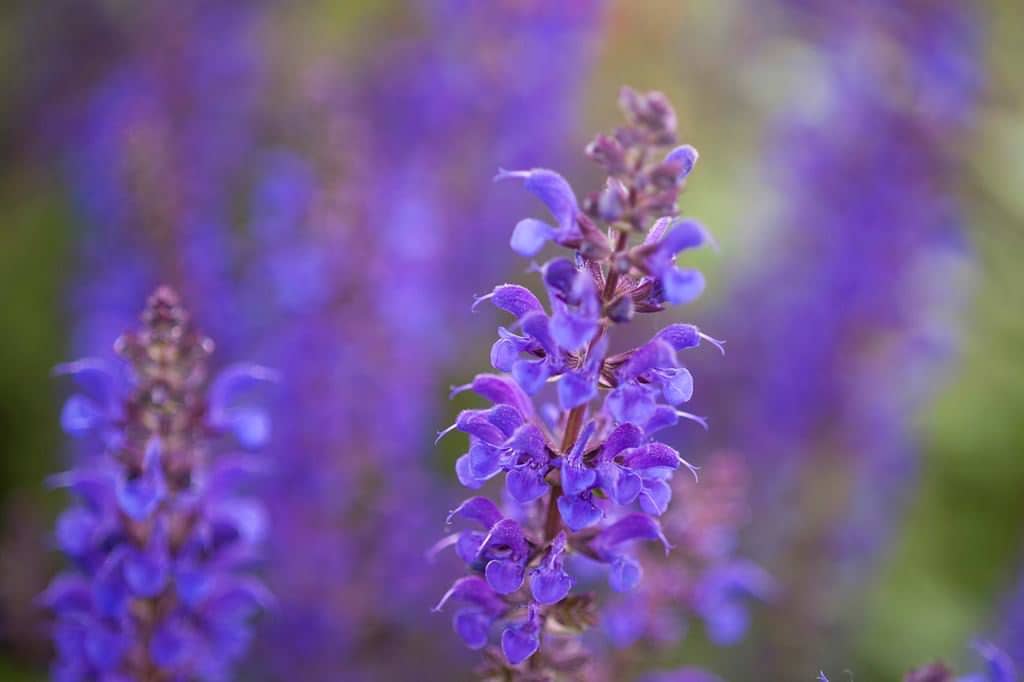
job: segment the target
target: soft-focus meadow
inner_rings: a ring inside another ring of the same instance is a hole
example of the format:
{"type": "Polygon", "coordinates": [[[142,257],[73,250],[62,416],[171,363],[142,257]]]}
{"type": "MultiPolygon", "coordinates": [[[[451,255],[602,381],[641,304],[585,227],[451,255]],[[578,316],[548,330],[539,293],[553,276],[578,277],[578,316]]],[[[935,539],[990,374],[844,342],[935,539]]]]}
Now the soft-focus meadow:
{"type": "Polygon", "coordinates": [[[173,284],[218,346],[214,365],[251,360],[279,370],[282,382],[265,397],[273,434],[263,453],[270,473],[256,489],[268,509],[266,549],[258,565],[277,602],[257,620],[253,643],[235,678],[247,680],[468,680],[475,661],[432,607],[458,573],[453,562],[425,558],[461,493],[453,469],[465,439],[433,440],[470,399],[448,400],[448,387],[487,369],[496,317],[469,305],[499,281],[527,281],[526,263],[507,252],[512,226],[536,204],[490,180],[498,168],[553,167],[586,189],[599,180],[581,152],[595,132],[619,124],[615,101],[622,85],[665,91],[677,108],[681,138],[701,152],[681,206],[710,229],[720,247],[687,257],[704,271],[709,287],[698,303],[666,314],[727,341],[725,357],[702,351],[691,360],[697,389],[688,409],[709,419],[710,431],[682,427],[673,442],[701,467],[727,452],[749,477],[740,549],[772,573],[780,589],[768,603],[750,602],[751,623],[738,643],[718,647],[695,619],[682,632],[639,633],[638,653],[616,655],[616,671],[629,678],[683,664],[702,666],[728,680],[864,680],[897,680],[911,667],[940,657],[964,672],[980,667],[971,642],[994,641],[1024,667],[1024,546],[1024,206],[1024,7],[1013,1],[812,2],[807,0],[631,1],[232,2],[213,0],[144,3],[54,0],[0,8],[0,188],[5,223],[0,233],[0,433],[0,680],[43,680],[51,660],[50,620],[36,599],[63,564],[51,530],[68,497],[43,483],[83,454],[59,428],[71,381],[50,375],[53,365],[82,356],[108,354],[156,284],[173,284]]]}

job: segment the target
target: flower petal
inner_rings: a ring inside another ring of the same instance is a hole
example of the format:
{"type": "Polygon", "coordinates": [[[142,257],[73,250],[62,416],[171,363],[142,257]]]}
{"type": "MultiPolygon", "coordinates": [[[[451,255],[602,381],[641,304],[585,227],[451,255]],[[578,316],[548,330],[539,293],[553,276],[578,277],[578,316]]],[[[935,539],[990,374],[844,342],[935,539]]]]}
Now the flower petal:
{"type": "Polygon", "coordinates": [[[619,554],[616,550],[619,545],[636,540],[649,540],[656,539],[661,541],[667,553],[671,547],[661,530],[659,523],[647,515],[639,513],[631,513],[601,531],[594,542],[595,547],[605,554],[615,555],[619,554]]]}
{"type": "Polygon", "coordinates": [[[511,594],[520,588],[523,584],[525,571],[523,564],[509,560],[494,560],[487,563],[485,570],[485,577],[489,585],[499,594],[511,594]]]}
{"type": "Polygon", "coordinates": [[[510,665],[517,665],[532,656],[540,647],[540,627],[536,607],[531,606],[526,620],[509,626],[503,631],[501,643],[503,652],[510,665]]]}
{"type": "Polygon", "coordinates": [[[558,498],[557,505],[563,519],[569,528],[574,531],[578,531],[596,524],[603,518],[603,512],[592,500],[589,494],[582,495],[563,495],[558,498]]]}
{"type": "Polygon", "coordinates": [[[546,243],[555,237],[555,229],[541,220],[529,218],[517,222],[510,239],[510,245],[513,251],[523,256],[530,257],[535,255],[541,251],[546,243]]]}
{"type": "Polygon", "coordinates": [[[494,503],[490,499],[480,496],[476,496],[466,500],[448,514],[447,523],[451,523],[454,518],[464,518],[479,523],[484,529],[489,530],[503,519],[503,515],[494,503]]]}
{"type": "Polygon", "coordinates": [[[606,399],[605,406],[609,413],[620,423],[645,424],[653,415],[656,408],[656,404],[649,389],[632,383],[628,383],[620,386],[609,393],[606,399]]]}
{"type": "Polygon", "coordinates": [[[693,146],[686,144],[675,148],[667,154],[665,160],[679,165],[680,169],[678,178],[679,182],[686,178],[692,171],[699,158],[699,153],[693,146]]]}
{"type": "Polygon", "coordinates": [[[468,453],[461,456],[456,460],[455,467],[456,474],[458,479],[463,486],[472,489],[478,489],[482,487],[486,481],[477,477],[473,472],[471,459],[468,453]]]}
{"type": "Polygon", "coordinates": [[[453,628],[469,649],[477,650],[483,648],[488,643],[490,628],[494,619],[486,613],[475,609],[463,609],[456,612],[453,617],[453,628]]]}
{"type": "Polygon", "coordinates": [[[697,270],[685,270],[677,268],[671,268],[663,278],[663,284],[666,300],[673,304],[683,304],[691,302],[700,296],[705,287],[705,281],[703,275],[697,270]]]}
{"type": "Polygon", "coordinates": [[[642,577],[642,568],[636,560],[626,556],[619,556],[612,562],[608,578],[610,587],[617,592],[626,592],[634,589],[639,583],[642,577]]]}
{"type": "Polygon", "coordinates": [[[549,486],[539,472],[526,466],[510,471],[506,478],[506,488],[508,492],[517,502],[525,504],[538,499],[548,492],[549,486]]]}
{"type": "Polygon", "coordinates": [[[477,299],[473,307],[486,300],[490,300],[497,308],[512,314],[517,320],[530,312],[538,311],[543,312],[543,307],[540,302],[530,290],[520,285],[512,284],[503,284],[497,286],[488,294],[477,299]]]}
{"type": "Polygon", "coordinates": [[[574,584],[573,578],[561,568],[550,568],[540,567],[533,572],[530,579],[531,593],[538,604],[554,604],[566,597],[571,590],[574,584]]]}
{"type": "Polygon", "coordinates": [[[538,168],[525,171],[507,171],[501,168],[494,180],[515,179],[523,179],[525,188],[536,196],[543,202],[554,217],[561,231],[568,231],[574,228],[578,205],[576,197],[569,183],[559,174],[551,170],[538,168]]]}

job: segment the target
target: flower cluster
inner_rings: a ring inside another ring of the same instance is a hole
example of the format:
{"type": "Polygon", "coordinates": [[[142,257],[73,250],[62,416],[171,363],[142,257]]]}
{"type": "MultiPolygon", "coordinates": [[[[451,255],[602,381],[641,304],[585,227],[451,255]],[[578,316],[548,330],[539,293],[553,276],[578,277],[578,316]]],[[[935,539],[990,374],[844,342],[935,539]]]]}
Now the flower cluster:
{"type": "Polygon", "coordinates": [[[700,224],[676,216],[676,201],[698,157],[690,145],[676,146],[676,115],[662,93],[641,93],[625,88],[619,101],[629,123],[610,135],[599,135],[586,151],[609,175],[605,188],[579,201],[565,178],[549,170],[500,171],[496,179],[519,181],[549,209],[551,222],[528,218],[515,225],[511,248],[525,257],[537,255],[549,241],[573,250],[573,257],[552,259],[538,268],[550,303],[547,308],[526,287],[504,283],[475,302],[488,302],[514,318],[491,348],[491,363],[502,374],[481,374],[452,393],[471,390],[492,403],[490,408],[465,410],[438,438],[456,429],[469,435],[469,448],[455,466],[462,484],[476,490],[493,478],[503,479],[508,511],[484,497],[471,497],[450,513],[449,520],[469,527],[444,538],[438,547],[452,545],[472,574],[455,582],[436,608],[455,603],[454,628],[469,647],[479,649],[498,639],[503,654],[502,675],[515,677],[518,665],[530,658],[530,674],[549,680],[572,675],[581,662],[558,648],[555,633],[582,628],[594,620],[589,595],[572,595],[576,580],[566,560],[577,554],[605,566],[609,586],[620,593],[637,587],[643,570],[629,548],[635,541],[660,541],[666,552],[671,548],[658,520],[672,499],[671,477],[680,467],[696,471],[677,451],[654,438],[656,433],[684,419],[702,420],[680,408],[693,394],[693,380],[678,354],[705,341],[722,346],[691,324],[670,324],[642,346],[611,354],[609,330],[635,316],[693,300],[704,289],[701,273],[676,266],[677,253],[709,242],[700,224]]]}
{"type": "Polygon", "coordinates": [[[87,439],[100,450],[81,460],[73,470],[53,477],[53,485],[70,490],[76,501],[57,521],[55,541],[71,562],[72,569],[54,579],[42,600],[57,616],[55,639],[58,655],[52,678],[67,682],[93,680],[227,679],[233,663],[246,651],[249,635],[246,620],[269,602],[269,595],[259,582],[238,572],[258,557],[266,520],[261,506],[241,494],[241,489],[258,470],[246,455],[225,454],[210,461],[216,451],[235,446],[254,450],[267,439],[270,424],[262,410],[247,403],[244,395],[255,383],[273,379],[273,373],[255,366],[231,366],[208,384],[207,364],[214,343],[195,329],[173,290],[161,287],[149,299],[138,330],[121,336],[115,346],[125,365],[115,366],[96,360],[82,360],[58,367],[57,373],[72,375],[82,390],[66,401],[61,424],[68,434],[87,439]]]}

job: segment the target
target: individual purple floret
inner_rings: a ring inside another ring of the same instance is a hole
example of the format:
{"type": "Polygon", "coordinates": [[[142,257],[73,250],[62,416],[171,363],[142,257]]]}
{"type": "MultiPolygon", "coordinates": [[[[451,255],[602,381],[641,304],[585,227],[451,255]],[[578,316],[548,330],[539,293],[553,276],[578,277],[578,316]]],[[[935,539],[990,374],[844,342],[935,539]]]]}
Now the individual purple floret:
{"type": "Polygon", "coordinates": [[[610,353],[610,330],[641,313],[652,313],[697,297],[704,286],[699,272],[676,266],[676,254],[709,242],[706,232],[694,221],[677,218],[676,201],[698,156],[690,146],[677,146],[675,114],[662,93],[638,93],[626,87],[619,100],[629,124],[592,142],[587,154],[610,174],[605,189],[579,200],[566,180],[551,170],[500,171],[496,180],[522,183],[550,212],[550,220],[523,219],[513,230],[511,247],[522,255],[535,256],[550,242],[572,249],[572,256],[551,259],[538,268],[548,301],[547,306],[525,286],[504,283],[476,300],[475,307],[488,302],[511,317],[491,349],[492,366],[502,374],[483,374],[452,392],[473,391],[491,403],[490,408],[462,410],[452,428],[468,434],[470,447],[455,466],[462,484],[477,490],[493,479],[503,482],[505,509],[484,497],[468,498],[448,516],[461,529],[440,542],[439,547],[453,545],[472,575],[458,580],[436,609],[458,602],[453,621],[455,631],[472,648],[488,648],[484,673],[488,679],[583,679],[586,658],[578,656],[573,636],[594,622],[595,609],[591,595],[573,593],[577,578],[568,559],[580,555],[601,566],[611,590],[624,593],[639,585],[642,573],[634,544],[653,540],[667,551],[672,547],[658,520],[670,503],[672,475],[681,467],[696,471],[676,450],[654,439],[653,434],[684,419],[703,420],[679,408],[693,395],[693,379],[679,354],[704,342],[721,345],[691,325],[671,324],[648,342],[625,352],[610,353]]]}
{"type": "Polygon", "coordinates": [[[258,557],[266,520],[261,505],[239,491],[259,469],[246,454],[219,454],[236,445],[248,450],[261,446],[270,431],[265,413],[244,401],[253,384],[273,379],[273,373],[257,366],[233,365],[209,383],[207,367],[214,343],[195,329],[175,293],[164,286],[150,296],[138,330],[121,335],[114,347],[124,363],[113,367],[88,359],[59,367],[57,373],[74,376],[81,392],[69,398],[61,418],[65,431],[74,436],[100,435],[98,450],[83,458],[73,470],[52,477],[52,485],[69,490],[76,502],[57,519],[56,543],[69,559],[70,570],[56,577],[41,599],[56,616],[54,637],[58,654],[51,677],[62,682],[89,681],[225,680],[249,643],[248,619],[271,600],[263,585],[240,571],[258,557]]]}

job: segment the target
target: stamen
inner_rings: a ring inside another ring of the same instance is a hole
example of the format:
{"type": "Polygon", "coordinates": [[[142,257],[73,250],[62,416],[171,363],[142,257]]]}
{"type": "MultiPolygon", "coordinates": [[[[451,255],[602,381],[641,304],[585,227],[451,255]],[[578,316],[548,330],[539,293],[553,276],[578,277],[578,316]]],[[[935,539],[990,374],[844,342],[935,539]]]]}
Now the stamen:
{"type": "Polygon", "coordinates": [[[725,347],[724,349],[725,342],[724,340],[720,340],[698,331],[698,336],[702,339],[710,343],[716,347],[722,355],[725,355],[725,347]]]}
{"type": "Polygon", "coordinates": [[[705,431],[709,430],[708,422],[707,418],[698,416],[688,412],[676,410],[676,416],[693,421],[701,425],[705,431]]]}

